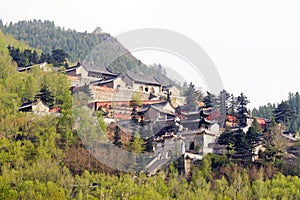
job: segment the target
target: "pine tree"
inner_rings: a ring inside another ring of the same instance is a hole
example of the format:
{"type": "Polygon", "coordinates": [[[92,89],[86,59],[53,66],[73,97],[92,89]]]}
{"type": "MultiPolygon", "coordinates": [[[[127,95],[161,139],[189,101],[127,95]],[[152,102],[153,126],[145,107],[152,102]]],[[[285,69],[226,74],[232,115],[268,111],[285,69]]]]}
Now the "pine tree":
{"type": "Polygon", "coordinates": [[[132,144],[131,142],[130,148],[131,152],[137,153],[141,153],[143,150],[143,139],[141,139],[140,134],[137,132],[135,132],[133,137],[132,144]]]}
{"type": "Polygon", "coordinates": [[[249,102],[250,102],[247,98],[242,92],[239,97],[238,95],[237,101],[238,105],[237,112],[238,110],[238,118],[239,126],[242,127],[246,127],[247,125],[247,116],[248,112],[247,107],[246,107],[249,102]]]}
{"type": "Polygon", "coordinates": [[[237,101],[233,94],[231,94],[229,98],[229,103],[228,114],[234,115],[234,116],[236,115],[237,107],[237,101]]]}
{"type": "Polygon", "coordinates": [[[274,118],[277,123],[283,123],[283,125],[287,127],[288,123],[295,115],[295,113],[287,102],[283,102],[283,100],[277,107],[273,113],[274,113],[274,118]]]}
{"type": "Polygon", "coordinates": [[[262,131],[256,119],[255,118],[251,126],[248,130],[246,134],[246,143],[247,143],[249,147],[249,151],[248,155],[254,156],[255,148],[259,145],[260,137],[262,133],[262,131]]]}
{"type": "Polygon", "coordinates": [[[39,60],[39,63],[48,62],[46,63],[51,63],[52,59],[52,56],[48,53],[42,53],[39,60]]]}
{"type": "Polygon", "coordinates": [[[187,90],[185,91],[184,95],[186,98],[186,102],[185,109],[190,112],[191,111],[197,110],[196,109],[196,102],[197,98],[195,93],[196,91],[193,83],[191,82],[187,90]]]}
{"type": "Polygon", "coordinates": [[[61,49],[56,49],[52,51],[52,62],[51,62],[55,67],[62,66],[65,64],[66,60],[67,59],[69,55],[61,49]]]}
{"type": "Polygon", "coordinates": [[[218,139],[218,144],[222,145],[226,145],[227,154],[230,155],[232,154],[234,141],[233,133],[230,128],[226,127],[225,131],[222,133],[218,139]]]}
{"type": "Polygon", "coordinates": [[[242,129],[239,129],[233,133],[234,139],[234,145],[233,143],[234,151],[234,158],[244,160],[248,160],[249,158],[249,153],[248,148],[249,150],[249,144],[248,144],[246,139],[246,135],[243,131],[242,129]]]}
{"type": "Polygon", "coordinates": [[[46,105],[51,108],[52,107],[54,106],[54,97],[49,89],[46,85],[43,85],[41,89],[37,95],[36,94],[35,99],[39,99],[46,105]]]}
{"type": "Polygon", "coordinates": [[[34,50],[31,56],[31,58],[30,62],[34,64],[38,64],[39,62],[39,56],[36,50],[34,50]]]}
{"type": "Polygon", "coordinates": [[[287,142],[281,135],[282,132],[280,126],[276,123],[274,119],[272,118],[271,122],[267,125],[267,130],[264,134],[262,140],[263,138],[263,146],[264,146],[266,150],[263,152],[262,157],[267,161],[274,161],[279,158],[281,158],[286,150],[287,144],[287,142]]]}

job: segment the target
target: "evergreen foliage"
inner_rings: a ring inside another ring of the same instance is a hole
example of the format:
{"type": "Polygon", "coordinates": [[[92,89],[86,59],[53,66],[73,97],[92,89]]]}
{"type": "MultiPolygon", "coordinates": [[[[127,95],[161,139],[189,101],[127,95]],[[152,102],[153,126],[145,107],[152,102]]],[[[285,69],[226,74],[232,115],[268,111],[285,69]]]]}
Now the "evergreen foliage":
{"type": "Polygon", "coordinates": [[[287,126],[290,121],[294,116],[295,114],[291,107],[290,106],[287,102],[281,102],[274,111],[274,118],[277,123],[281,123],[287,126]]]}
{"type": "Polygon", "coordinates": [[[189,86],[185,92],[184,93],[185,98],[186,96],[186,101],[185,110],[190,112],[191,111],[195,111],[197,107],[196,101],[199,99],[197,99],[196,90],[194,85],[191,81],[189,85],[189,86]]]}
{"type": "Polygon", "coordinates": [[[31,65],[38,64],[39,62],[39,56],[36,50],[26,49],[23,51],[22,51],[18,48],[13,47],[15,46],[10,46],[10,45],[6,48],[8,48],[10,55],[20,68],[21,67],[26,67],[31,65]]]}
{"type": "MultiPolygon", "coordinates": [[[[28,44],[32,47],[39,49],[43,52],[40,57],[40,62],[45,62],[52,63],[56,66],[62,65],[64,58],[68,57],[69,61],[73,63],[82,62],[86,60],[89,62],[93,62],[96,67],[97,65],[104,66],[108,66],[113,73],[119,73],[123,74],[128,71],[142,64],[141,62],[134,57],[114,38],[108,34],[97,31],[92,33],[80,32],[55,26],[53,21],[32,20],[28,21],[20,21],[16,23],[10,23],[7,25],[2,25],[0,28],[5,34],[10,34],[15,38],[28,44]],[[115,58],[116,51],[122,53],[119,58],[115,58]],[[56,52],[62,50],[65,52],[56,52]]],[[[24,64],[30,65],[30,62],[24,64]]],[[[0,24],[3,24],[1,20],[0,24]]]]}
{"type": "Polygon", "coordinates": [[[232,131],[228,128],[226,128],[224,132],[219,136],[218,142],[220,145],[224,145],[226,146],[227,154],[229,158],[233,158],[235,160],[241,160],[245,162],[251,162],[253,157],[254,155],[255,157],[255,148],[259,145],[260,139],[262,135],[262,132],[256,120],[252,123],[252,126],[248,129],[247,133],[244,133],[242,129],[239,129],[235,131],[232,131]]]}
{"type": "Polygon", "coordinates": [[[45,85],[43,85],[40,91],[35,97],[35,99],[39,99],[40,100],[46,105],[51,108],[53,107],[54,103],[54,97],[51,93],[51,92],[47,86],[45,85]]]}
{"type": "Polygon", "coordinates": [[[53,21],[32,20],[28,21],[20,21],[16,23],[9,23],[8,25],[4,25],[0,27],[5,34],[9,34],[21,41],[25,41],[31,46],[38,49],[41,49],[43,52],[48,53],[55,49],[62,49],[66,51],[70,56],[70,60],[73,62],[82,61],[94,47],[99,44],[106,39],[110,37],[110,35],[104,33],[100,34],[86,33],[88,32],[81,33],[74,30],[66,30],[63,28],[55,26],[53,21]]]}
{"type": "Polygon", "coordinates": [[[252,115],[256,117],[263,117],[261,118],[271,119],[273,116],[273,111],[275,110],[276,106],[275,104],[268,103],[267,105],[259,106],[259,108],[258,109],[254,108],[252,111],[252,115]]]}
{"type": "Polygon", "coordinates": [[[242,93],[241,92],[240,96],[237,97],[237,111],[239,126],[242,127],[246,127],[247,125],[247,117],[248,117],[247,115],[249,114],[246,105],[250,102],[246,96],[242,93]]]}
{"type": "Polygon", "coordinates": [[[294,132],[294,133],[300,130],[300,97],[299,92],[295,92],[297,93],[289,93],[288,100],[284,101],[277,105],[268,103],[268,104],[264,106],[260,106],[259,109],[253,109],[252,113],[254,117],[255,116],[271,119],[273,117],[275,118],[276,122],[280,123],[280,122],[284,124],[287,131],[294,132]]]}
{"type": "Polygon", "coordinates": [[[15,62],[16,62],[18,67],[27,67],[32,65],[39,64],[45,62],[52,64],[56,67],[63,66],[68,67],[67,59],[68,55],[67,53],[60,49],[56,49],[52,51],[52,55],[43,53],[39,56],[36,50],[25,49],[24,51],[21,51],[18,47],[16,48],[13,46],[8,45],[10,46],[6,47],[8,48],[10,55],[15,62]]]}

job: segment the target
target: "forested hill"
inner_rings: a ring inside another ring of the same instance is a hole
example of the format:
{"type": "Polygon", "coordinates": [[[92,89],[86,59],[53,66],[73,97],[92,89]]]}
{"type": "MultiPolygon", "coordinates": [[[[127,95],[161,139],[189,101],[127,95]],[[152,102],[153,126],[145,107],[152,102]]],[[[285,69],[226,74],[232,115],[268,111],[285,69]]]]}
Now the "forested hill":
{"type": "Polygon", "coordinates": [[[253,109],[252,114],[254,116],[266,118],[274,118],[280,121],[280,115],[278,116],[279,113],[286,114],[287,118],[287,124],[289,131],[295,132],[299,130],[300,130],[300,97],[299,92],[294,93],[289,93],[289,95],[288,100],[284,101],[277,105],[269,103],[266,105],[261,106],[257,109],[253,109]],[[277,112],[277,117],[276,115],[277,112]]]}
{"type": "Polygon", "coordinates": [[[7,56],[11,59],[9,56],[9,53],[7,47],[9,45],[13,46],[17,46],[20,50],[29,49],[33,49],[26,44],[27,43],[21,42],[10,36],[6,35],[0,30],[0,50],[1,54],[0,55],[1,57],[6,56],[7,56]]]}
{"type": "MultiPolygon", "coordinates": [[[[78,32],[70,29],[66,30],[63,28],[57,26],[51,21],[34,20],[26,21],[20,21],[16,23],[11,23],[4,25],[0,19],[0,29],[2,29],[3,33],[12,35],[16,40],[25,41],[29,45],[34,48],[40,49],[45,53],[49,53],[55,49],[62,49],[69,54],[69,62],[82,62],[89,53],[99,44],[109,39],[109,42],[111,42],[113,47],[118,47],[122,46],[119,42],[107,33],[102,33],[98,27],[93,33],[82,32],[78,32]]],[[[129,53],[123,56],[113,63],[111,67],[113,72],[119,72],[128,70],[142,62],[139,61],[129,53]]],[[[108,52],[106,50],[106,54],[100,55],[102,61],[111,60],[113,56],[108,52]]]]}
{"type": "Polygon", "coordinates": [[[106,33],[102,33],[101,29],[97,28],[93,33],[82,32],[78,32],[75,30],[65,29],[57,26],[51,21],[34,20],[26,21],[20,21],[16,23],[3,24],[2,20],[0,20],[0,28],[5,34],[9,34],[18,40],[23,41],[32,47],[43,51],[43,53],[50,53],[56,49],[61,49],[69,55],[68,60],[74,63],[86,61],[95,66],[107,66],[113,72],[123,74],[128,71],[132,71],[155,76],[163,85],[167,85],[171,84],[179,86],[167,77],[163,70],[161,65],[148,67],[139,60],[137,59],[113,37],[106,33]]]}

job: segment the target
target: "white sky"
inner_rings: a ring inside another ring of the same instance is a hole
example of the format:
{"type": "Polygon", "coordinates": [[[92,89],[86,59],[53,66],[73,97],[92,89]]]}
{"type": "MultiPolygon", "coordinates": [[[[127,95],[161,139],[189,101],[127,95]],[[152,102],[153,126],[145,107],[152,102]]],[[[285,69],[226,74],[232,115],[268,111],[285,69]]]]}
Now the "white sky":
{"type": "MultiPolygon", "coordinates": [[[[31,0],[23,1],[10,0],[1,3],[0,16],[4,22],[34,19],[46,19],[55,21],[56,25],[78,30],[91,32],[99,25],[103,31],[113,35],[117,35],[123,32],[141,28],[163,28],[175,31],[185,35],[199,44],[207,53],[215,64],[221,76],[226,90],[237,95],[242,91],[248,96],[251,102],[251,107],[273,102],[277,102],[287,98],[289,92],[300,91],[300,0],[294,0],[212,0],[189,0],[185,1],[165,0],[87,0],[83,1],[59,0],[45,1],[31,0]]],[[[134,54],[147,64],[156,62],[171,67],[176,64],[173,59],[160,53],[145,53],[134,54]]]]}

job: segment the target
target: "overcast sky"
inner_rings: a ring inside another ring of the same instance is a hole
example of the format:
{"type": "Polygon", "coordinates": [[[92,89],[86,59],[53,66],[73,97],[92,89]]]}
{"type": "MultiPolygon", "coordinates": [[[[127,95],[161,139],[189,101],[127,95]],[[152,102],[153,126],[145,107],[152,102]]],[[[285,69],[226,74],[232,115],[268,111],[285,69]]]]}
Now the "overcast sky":
{"type": "MultiPolygon", "coordinates": [[[[54,0],[50,1],[32,0],[23,1],[9,0],[1,3],[0,16],[4,22],[34,19],[46,19],[55,21],[56,25],[78,30],[92,32],[98,25],[104,31],[116,36],[123,32],[141,28],[162,28],[172,30],[185,35],[196,42],[205,50],[216,66],[220,74],[226,90],[237,95],[243,91],[251,102],[251,107],[273,102],[277,102],[288,97],[288,92],[300,91],[300,1],[296,0],[232,0],[193,0],[182,1],[168,0],[109,0],[105,1],[99,0],[88,0],[82,1],[72,0],[54,0]]],[[[138,51],[135,55],[147,64],[157,62],[170,67],[188,64],[164,53],[147,51],[143,53],[138,51]]],[[[185,76],[186,80],[193,80],[185,76]]]]}

